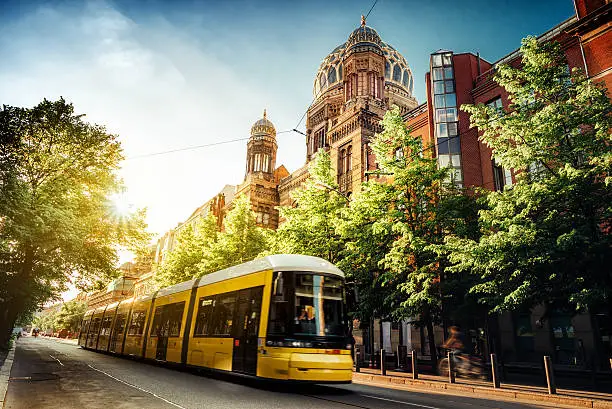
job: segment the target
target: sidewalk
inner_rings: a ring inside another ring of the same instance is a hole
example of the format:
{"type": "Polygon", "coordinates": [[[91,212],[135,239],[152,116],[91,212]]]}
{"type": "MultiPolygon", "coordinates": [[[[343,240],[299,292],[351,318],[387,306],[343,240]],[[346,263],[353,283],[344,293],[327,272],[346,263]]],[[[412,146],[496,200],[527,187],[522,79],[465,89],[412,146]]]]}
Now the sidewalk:
{"type": "Polygon", "coordinates": [[[15,352],[17,340],[13,341],[13,342],[11,347],[6,354],[0,357],[0,408],[4,407],[4,403],[8,387],[9,378],[14,359],[15,352]]]}
{"type": "Polygon", "coordinates": [[[557,389],[557,395],[549,395],[546,387],[530,386],[502,383],[499,389],[494,389],[491,382],[462,378],[457,378],[456,384],[450,384],[446,377],[419,374],[419,380],[414,380],[411,373],[393,371],[388,370],[386,376],[380,375],[380,370],[365,368],[361,368],[359,373],[353,372],[353,382],[361,384],[375,384],[376,386],[410,390],[419,389],[434,392],[473,395],[484,398],[488,396],[516,401],[545,403],[570,407],[612,409],[612,394],[608,393],[592,392],[563,389],[557,389]]]}

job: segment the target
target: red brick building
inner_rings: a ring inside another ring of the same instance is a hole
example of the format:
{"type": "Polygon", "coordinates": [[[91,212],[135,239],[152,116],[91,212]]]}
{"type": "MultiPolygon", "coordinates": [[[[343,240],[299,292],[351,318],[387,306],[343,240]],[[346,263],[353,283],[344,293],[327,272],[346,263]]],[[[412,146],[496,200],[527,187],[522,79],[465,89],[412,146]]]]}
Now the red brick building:
{"type": "MultiPolygon", "coordinates": [[[[433,153],[441,166],[448,166],[453,169],[452,176],[457,184],[467,187],[482,187],[492,190],[500,190],[514,182],[514,170],[501,168],[492,156],[492,150],[479,141],[478,129],[470,129],[469,115],[459,109],[464,104],[486,104],[503,110],[509,106],[508,95],[493,79],[496,66],[503,63],[519,67],[521,59],[518,49],[493,64],[473,53],[456,53],[446,50],[440,50],[430,55],[430,71],[426,74],[427,102],[404,114],[404,118],[413,133],[422,137],[425,145],[434,145],[433,153]]],[[[609,365],[608,359],[612,354],[612,330],[611,317],[597,311],[574,316],[562,311],[554,311],[544,320],[544,307],[528,311],[502,315],[493,321],[480,317],[467,317],[460,323],[467,334],[466,347],[480,353],[497,352],[507,365],[532,363],[536,367],[540,365],[542,355],[551,355],[556,365],[580,369],[596,366],[602,370],[609,365]]],[[[538,37],[540,42],[555,41],[561,45],[570,69],[579,68],[595,81],[603,81],[609,89],[612,84],[612,38],[610,16],[611,2],[607,0],[575,0],[576,14],[538,37]]],[[[416,340],[410,346],[426,354],[423,329],[405,328],[405,323],[400,326],[416,340]]]]}

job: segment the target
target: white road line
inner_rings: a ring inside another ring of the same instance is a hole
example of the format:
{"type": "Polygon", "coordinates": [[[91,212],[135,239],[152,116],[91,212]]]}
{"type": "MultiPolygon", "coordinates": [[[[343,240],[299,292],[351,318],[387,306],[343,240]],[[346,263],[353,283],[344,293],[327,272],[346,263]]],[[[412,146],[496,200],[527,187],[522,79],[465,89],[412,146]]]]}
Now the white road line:
{"type": "Polygon", "coordinates": [[[62,366],[64,366],[64,364],[57,358],[49,354],[50,357],[55,360],[62,366]]]}
{"type": "Polygon", "coordinates": [[[368,395],[361,395],[361,396],[369,398],[387,401],[397,403],[399,403],[412,406],[417,407],[429,409],[441,409],[441,408],[430,406],[413,403],[402,401],[391,399],[384,398],[368,395]]]}
{"type": "Polygon", "coordinates": [[[181,409],[187,409],[177,404],[168,400],[154,393],[127,382],[111,375],[108,373],[94,367],[90,365],[86,365],[94,370],[103,374],[113,379],[126,385],[153,396],[169,404],[181,409]]]}

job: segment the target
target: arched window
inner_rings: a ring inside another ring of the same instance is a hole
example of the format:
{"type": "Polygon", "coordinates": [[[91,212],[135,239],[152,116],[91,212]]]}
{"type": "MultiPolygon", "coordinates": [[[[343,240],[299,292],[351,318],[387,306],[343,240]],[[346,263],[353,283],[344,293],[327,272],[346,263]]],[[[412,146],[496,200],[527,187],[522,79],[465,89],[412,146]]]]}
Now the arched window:
{"type": "Polygon", "coordinates": [[[395,64],[393,68],[393,81],[400,82],[401,82],[401,70],[399,66],[399,65],[395,64]]]}
{"type": "Polygon", "coordinates": [[[343,69],[342,65],[339,65],[338,70],[338,79],[341,80],[343,79],[343,77],[342,73],[343,69]]]}
{"type": "Polygon", "coordinates": [[[403,76],[402,83],[404,87],[408,88],[409,84],[409,81],[408,76],[409,78],[408,72],[406,69],[403,73],[403,76]]]}
{"type": "Polygon", "coordinates": [[[324,74],[322,72],[319,78],[319,81],[321,90],[325,89],[327,85],[327,82],[324,74]]]}
{"type": "Polygon", "coordinates": [[[344,174],[345,164],[346,151],[345,149],[341,149],[340,152],[338,159],[338,174],[340,175],[344,174]]]}
{"type": "Polygon", "coordinates": [[[389,62],[385,62],[385,77],[386,79],[390,79],[391,77],[391,70],[389,62]]]}
{"type": "Polygon", "coordinates": [[[413,79],[412,75],[410,75],[409,80],[409,87],[408,87],[411,93],[412,93],[413,89],[413,79]]]}
{"type": "Polygon", "coordinates": [[[328,73],[328,78],[327,76],[328,84],[330,84],[330,85],[336,82],[337,81],[336,70],[333,66],[329,68],[328,73]]]}

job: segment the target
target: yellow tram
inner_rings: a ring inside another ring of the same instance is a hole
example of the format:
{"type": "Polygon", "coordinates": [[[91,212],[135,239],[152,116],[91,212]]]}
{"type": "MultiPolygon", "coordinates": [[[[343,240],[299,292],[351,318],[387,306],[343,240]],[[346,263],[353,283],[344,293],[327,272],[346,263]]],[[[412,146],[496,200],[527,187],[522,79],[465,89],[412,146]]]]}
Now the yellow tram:
{"type": "Polygon", "coordinates": [[[320,258],[300,255],[273,255],[206,275],[200,278],[161,289],[154,294],[125,300],[87,311],[82,322],[79,344],[83,348],[187,366],[227,371],[270,379],[304,381],[323,383],[350,383],[352,378],[352,360],[345,316],[344,291],[344,273],[334,265],[320,258]]]}

